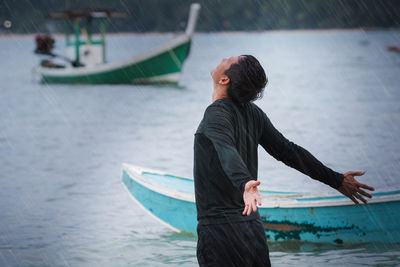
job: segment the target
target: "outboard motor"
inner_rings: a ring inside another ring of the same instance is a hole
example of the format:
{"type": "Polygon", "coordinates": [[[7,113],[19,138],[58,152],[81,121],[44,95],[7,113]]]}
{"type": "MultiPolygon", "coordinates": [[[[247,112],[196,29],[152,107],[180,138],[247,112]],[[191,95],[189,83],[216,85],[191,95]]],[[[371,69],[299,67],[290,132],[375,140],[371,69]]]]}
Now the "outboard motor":
{"type": "Polygon", "coordinates": [[[79,67],[84,66],[84,65],[78,62],[72,60],[67,57],[56,54],[52,52],[53,48],[54,48],[55,40],[51,35],[46,34],[44,35],[37,35],[35,36],[36,48],[34,51],[34,53],[38,54],[43,56],[40,65],[44,67],[53,68],[63,68],[66,66],[60,64],[54,63],[52,59],[57,58],[59,58],[70,63],[73,67],[79,67]]]}
{"type": "Polygon", "coordinates": [[[55,41],[51,35],[36,35],[35,38],[36,44],[36,48],[34,52],[38,54],[51,55],[53,55],[52,50],[54,47],[54,45],[55,41]]]}

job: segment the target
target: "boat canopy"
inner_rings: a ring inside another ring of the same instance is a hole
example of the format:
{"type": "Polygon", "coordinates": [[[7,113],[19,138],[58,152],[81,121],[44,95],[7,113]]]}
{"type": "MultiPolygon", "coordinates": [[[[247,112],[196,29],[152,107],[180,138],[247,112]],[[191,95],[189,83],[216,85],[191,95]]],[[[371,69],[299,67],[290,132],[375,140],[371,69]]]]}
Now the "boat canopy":
{"type": "Polygon", "coordinates": [[[106,63],[105,44],[106,24],[107,18],[127,18],[131,17],[131,13],[125,13],[117,12],[111,9],[99,8],[87,8],[85,9],[72,9],[50,13],[46,18],[53,19],[63,19],[67,21],[65,25],[65,31],[67,52],[67,56],[73,64],[74,67],[80,67],[84,66],[89,67],[106,63]],[[92,33],[93,33],[93,19],[98,19],[100,23],[99,25],[100,39],[93,39],[92,33]],[[73,20],[73,29],[71,32],[69,20],[73,20]],[[86,21],[85,27],[82,27],[82,21],[86,21]],[[70,35],[74,34],[74,40],[71,40],[70,35]]]}
{"type": "Polygon", "coordinates": [[[111,9],[97,8],[89,8],[87,9],[73,9],[65,10],[60,12],[56,12],[50,13],[47,17],[47,18],[54,19],[65,19],[86,18],[112,18],[110,17],[117,18],[127,18],[132,17],[130,13],[115,12],[115,11],[111,9]]]}

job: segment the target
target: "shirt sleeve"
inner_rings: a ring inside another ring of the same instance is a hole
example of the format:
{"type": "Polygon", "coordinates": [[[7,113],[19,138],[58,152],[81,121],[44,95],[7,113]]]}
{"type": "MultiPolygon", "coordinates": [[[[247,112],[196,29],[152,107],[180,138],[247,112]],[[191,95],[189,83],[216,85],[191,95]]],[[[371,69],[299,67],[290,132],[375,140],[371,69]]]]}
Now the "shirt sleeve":
{"type": "Polygon", "coordinates": [[[243,193],[245,185],[249,180],[255,180],[251,175],[245,163],[236,148],[234,140],[234,131],[232,117],[223,107],[215,106],[209,106],[205,113],[205,125],[203,134],[211,141],[216,151],[221,164],[222,169],[233,184],[236,187],[243,193]]]}
{"type": "Polygon", "coordinates": [[[260,143],[265,150],[276,159],[293,168],[314,179],[324,183],[336,189],[343,183],[344,175],[334,171],[324,165],[309,152],[305,149],[295,144],[284,137],[272,124],[264,112],[264,117],[263,124],[264,122],[263,132],[261,136],[260,143]]]}

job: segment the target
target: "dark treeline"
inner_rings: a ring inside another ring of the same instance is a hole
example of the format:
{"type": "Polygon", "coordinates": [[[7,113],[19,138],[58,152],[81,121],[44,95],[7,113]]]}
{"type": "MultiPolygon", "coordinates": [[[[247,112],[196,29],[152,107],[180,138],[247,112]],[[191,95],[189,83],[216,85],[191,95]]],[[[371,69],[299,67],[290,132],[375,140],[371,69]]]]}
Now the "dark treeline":
{"type": "MultiPolygon", "coordinates": [[[[250,30],[255,31],[281,29],[318,29],[341,28],[400,28],[400,0],[246,0],[199,0],[202,7],[197,29],[199,31],[213,31],[250,30]]],[[[63,10],[67,8],[109,8],[121,12],[128,12],[133,15],[127,19],[111,19],[108,24],[108,32],[146,32],[155,31],[159,32],[174,31],[181,31],[185,28],[190,3],[194,1],[180,0],[45,0],[0,0],[0,32],[26,33],[47,32],[63,32],[62,25],[58,22],[46,20],[46,15],[51,12],[63,10]],[[3,24],[7,20],[12,21],[12,26],[7,30],[3,24]]]]}

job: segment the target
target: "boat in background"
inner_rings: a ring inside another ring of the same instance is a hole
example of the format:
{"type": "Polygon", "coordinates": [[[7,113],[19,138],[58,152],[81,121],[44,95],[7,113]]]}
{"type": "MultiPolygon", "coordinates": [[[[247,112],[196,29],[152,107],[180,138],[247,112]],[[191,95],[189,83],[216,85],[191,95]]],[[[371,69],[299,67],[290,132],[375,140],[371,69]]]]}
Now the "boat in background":
{"type": "Polygon", "coordinates": [[[390,51],[400,53],[400,46],[387,46],[388,51],[390,51]]]}
{"type": "Polygon", "coordinates": [[[67,63],[66,65],[56,64],[50,59],[44,59],[36,70],[41,76],[42,82],[51,83],[75,83],[98,84],[119,84],[142,83],[178,83],[183,65],[190,52],[191,42],[195,28],[200,8],[200,4],[194,3],[190,7],[190,11],[187,25],[185,33],[164,44],[145,53],[120,62],[110,63],[106,62],[105,47],[105,26],[107,18],[118,17],[120,18],[129,16],[129,14],[121,13],[117,13],[108,9],[85,9],[69,10],[62,12],[50,14],[48,18],[73,20],[75,40],[71,41],[69,30],[66,31],[66,38],[67,56],[54,55],[51,51],[54,41],[49,40],[49,36],[40,36],[36,37],[37,45],[36,53],[49,56],[53,58],[63,58],[67,63]],[[100,36],[102,37],[98,40],[93,39],[92,30],[92,25],[94,20],[99,20],[100,36]],[[86,18],[86,28],[81,28],[81,22],[86,18]]]}
{"type": "MultiPolygon", "coordinates": [[[[384,192],[375,192],[367,205],[356,205],[349,199],[343,195],[335,195],[289,192],[261,191],[262,205],[258,209],[265,228],[266,235],[269,241],[301,240],[302,241],[335,243],[386,242],[395,243],[400,242],[400,190],[384,192]]],[[[164,225],[176,232],[196,235],[197,222],[193,180],[123,163],[122,181],[137,204],[153,217],[164,225]]]]}

